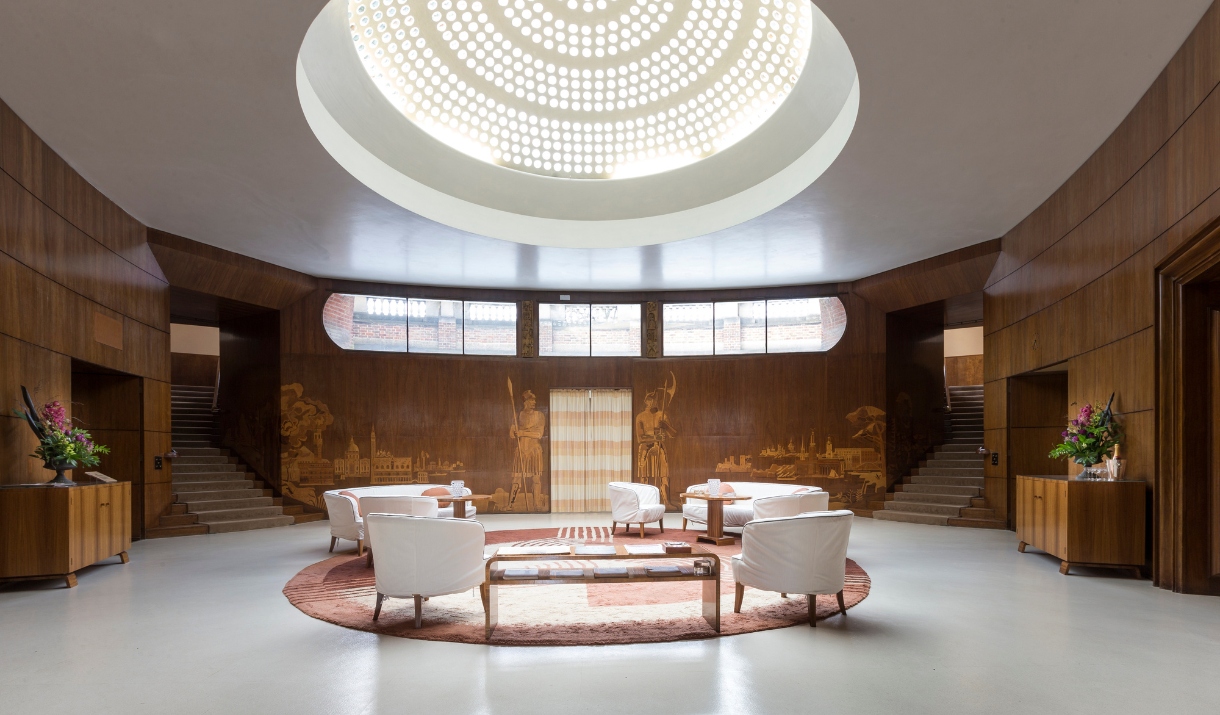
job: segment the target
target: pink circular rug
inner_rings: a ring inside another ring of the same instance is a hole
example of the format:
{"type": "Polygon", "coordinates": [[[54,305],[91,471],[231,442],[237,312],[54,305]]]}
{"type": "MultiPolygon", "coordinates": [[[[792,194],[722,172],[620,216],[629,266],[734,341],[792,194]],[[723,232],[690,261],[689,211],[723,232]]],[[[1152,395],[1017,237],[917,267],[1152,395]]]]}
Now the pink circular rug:
{"type": "MultiPolygon", "coordinates": [[[[378,621],[371,620],[376,600],[374,571],[354,551],[310,565],[291,579],[282,591],[291,603],[307,615],[341,626],[386,635],[427,640],[500,645],[597,645],[658,642],[711,638],[798,625],[809,626],[805,596],[782,598],[780,594],[747,588],[741,614],[733,613],[734,586],[730,556],[740,553],[740,540],[734,546],[708,547],[721,558],[721,634],[717,634],[701,617],[701,585],[697,582],[622,584],[518,585],[499,587],[499,624],[489,642],[484,637],[484,614],[478,590],[430,598],[424,605],[422,629],[414,629],[414,607],[411,599],[386,599],[378,621]]],[[[609,534],[607,527],[567,527],[486,532],[487,545],[610,544],[634,544],[681,540],[693,543],[697,532],[647,530],[645,537],[609,534]]],[[[849,609],[867,598],[871,583],[867,573],[849,558],[846,563],[845,604],[849,609]]],[[[817,619],[838,614],[836,599],[831,595],[817,597],[817,619]]],[[[618,560],[615,566],[638,563],[618,560]]]]}

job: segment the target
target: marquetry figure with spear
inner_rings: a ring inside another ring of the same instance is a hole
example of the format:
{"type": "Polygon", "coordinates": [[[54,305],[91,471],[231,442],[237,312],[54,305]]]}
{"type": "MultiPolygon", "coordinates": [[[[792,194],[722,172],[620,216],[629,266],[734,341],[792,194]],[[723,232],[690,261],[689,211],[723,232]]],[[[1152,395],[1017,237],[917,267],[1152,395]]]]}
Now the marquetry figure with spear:
{"type": "Polygon", "coordinates": [[[515,512],[529,512],[540,510],[542,497],[543,457],[541,443],[545,430],[545,415],[535,410],[536,402],[535,396],[529,389],[522,393],[523,409],[517,413],[511,378],[508,378],[508,387],[511,408],[513,412],[513,424],[509,434],[516,444],[512,473],[511,493],[507,510],[515,512]]]}
{"type": "Polygon", "coordinates": [[[637,480],[642,483],[654,485],[659,489],[662,503],[672,507],[669,497],[669,473],[665,440],[678,434],[669,421],[667,411],[671,404],[676,390],[676,378],[672,372],[663,387],[648,392],[645,397],[645,409],[635,417],[635,434],[638,445],[637,460],[637,480]]]}

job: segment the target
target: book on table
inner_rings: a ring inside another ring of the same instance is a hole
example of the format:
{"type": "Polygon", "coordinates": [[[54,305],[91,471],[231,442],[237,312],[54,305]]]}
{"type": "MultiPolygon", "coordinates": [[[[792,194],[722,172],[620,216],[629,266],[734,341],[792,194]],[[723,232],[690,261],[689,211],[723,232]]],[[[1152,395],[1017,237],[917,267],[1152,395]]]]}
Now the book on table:
{"type": "Polygon", "coordinates": [[[655,565],[646,567],[646,573],[650,576],[671,576],[680,575],[682,572],[678,566],[670,565],[655,565]]]}
{"type": "Polygon", "coordinates": [[[596,568],[594,571],[595,578],[625,578],[629,575],[626,567],[605,567],[603,568],[596,568]]]}
{"type": "Polygon", "coordinates": [[[614,555],[617,553],[615,547],[611,545],[580,545],[575,548],[575,555],[614,555]]]}
{"type": "Polygon", "coordinates": [[[502,570],[502,578],[507,580],[514,579],[537,579],[540,571],[536,568],[510,568],[502,570]]]}
{"type": "Polygon", "coordinates": [[[550,569],[549,574],[550,578],[558,579],[569,578],[582,578],[586,575],[584,569],[576,568],[570,568],[566,569],[550,569]]]}

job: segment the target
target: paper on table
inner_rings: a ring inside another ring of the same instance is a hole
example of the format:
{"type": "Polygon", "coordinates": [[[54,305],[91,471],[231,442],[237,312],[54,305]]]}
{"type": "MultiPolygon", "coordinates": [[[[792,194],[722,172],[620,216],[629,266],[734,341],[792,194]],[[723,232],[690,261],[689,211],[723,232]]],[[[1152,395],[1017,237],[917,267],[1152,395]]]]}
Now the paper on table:
{"type": "Polygon", "coordinates": [[[635,555],[661,554],[665,553],[663,545],[656,544],[656,545],[625,545],[628,554],[635,555]]]}
{"type": "Polygon", "coordinates": [[[616,551],[614,546],[594,545],[583,545],[575,547],[575,555],[615,555],[616,551]]]}
{"type": "Polygon", "coordinates": [[[570,548],[566,546],[535,546],[533,547],[502,547],[496,551],[496,555],[543,555],[566,554],[570,554],[570,548]]]}
{"type": "Polygon", "coordinates": [[[512,569],[504,569],[502,576],[505,579],[533,579],[538,578],[539,570],[535,568],[516,568],[512,569]]]}
{"type": "Polygon", "coordinates": [[[582,578],[586,575],[584,569],[551,569],[548,575],[552,578],[582,578]]]}

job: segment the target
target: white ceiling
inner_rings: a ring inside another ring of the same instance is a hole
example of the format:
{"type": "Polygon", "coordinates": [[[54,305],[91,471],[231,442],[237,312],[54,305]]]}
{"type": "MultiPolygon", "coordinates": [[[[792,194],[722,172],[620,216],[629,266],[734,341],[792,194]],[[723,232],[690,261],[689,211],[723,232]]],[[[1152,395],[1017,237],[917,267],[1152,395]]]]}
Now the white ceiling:
{"type": "Polygon", "coordinates": [[[570,289],[615,289],[725,287],[850,280],[1002,235],[1053,192],[1117,126],[1182,43],[1212,0],[935,0],[824,0],[818,4],[849,43],[859,74],[861,104],[855,131],[837,161],[810,188],[763,216],[706,236],[655,246],[612,249],[545,248],[480,237],[430,221],[387,201],[346,173],[322,148],[305,121],[297,96],[295,70],[301,40],[326,0],[210,0],[199,2],[0,0],[0,96],[84,177],[147,225],[315,275],[423,284],[570,289]]]}

